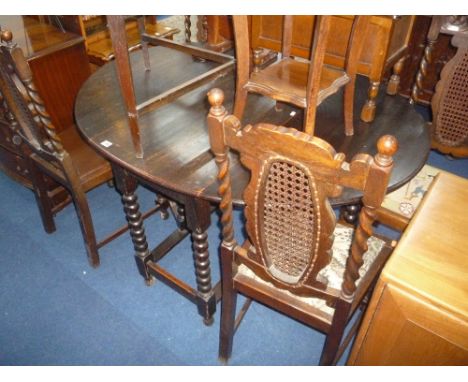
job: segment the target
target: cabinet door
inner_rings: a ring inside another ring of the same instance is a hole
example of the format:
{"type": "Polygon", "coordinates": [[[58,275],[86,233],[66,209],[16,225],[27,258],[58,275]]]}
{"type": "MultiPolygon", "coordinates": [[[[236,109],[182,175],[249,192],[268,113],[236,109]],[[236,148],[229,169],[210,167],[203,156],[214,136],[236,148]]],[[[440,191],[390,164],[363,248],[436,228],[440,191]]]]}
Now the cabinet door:
{"type": "Polygon", "coordinates": [[[366,321],[370,319],[370,323],[364,323],[363,329],[365,333],[362,341],[354,351],[354,358],[351,362],[355,365],[468,365],[468,325],[467,321],[448,313],[393,286],[386,285],[374,311],[367,314],[366,321]]]}

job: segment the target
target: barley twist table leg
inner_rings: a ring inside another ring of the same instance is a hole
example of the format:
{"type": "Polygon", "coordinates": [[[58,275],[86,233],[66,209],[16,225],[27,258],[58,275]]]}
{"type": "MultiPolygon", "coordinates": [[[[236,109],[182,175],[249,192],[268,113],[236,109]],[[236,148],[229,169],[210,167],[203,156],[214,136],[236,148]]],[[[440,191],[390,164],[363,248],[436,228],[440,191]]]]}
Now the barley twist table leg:
{"type": "Polygon", "coordinates": [[[141,214],[137,196],[135,192],[138,186],[138,181],[120,167],[114,165],[112,166],[117,190],[122,194],[121,198],[125,214],[127,219],[135,253],[135,257],[138,269],[140,273],[144,278],[147,285],[151,285],[154,283],[154,279],[149,273],[146,266],[146,263],[150,257],[150,253],[144,228],[142,214],[141,214]]]}

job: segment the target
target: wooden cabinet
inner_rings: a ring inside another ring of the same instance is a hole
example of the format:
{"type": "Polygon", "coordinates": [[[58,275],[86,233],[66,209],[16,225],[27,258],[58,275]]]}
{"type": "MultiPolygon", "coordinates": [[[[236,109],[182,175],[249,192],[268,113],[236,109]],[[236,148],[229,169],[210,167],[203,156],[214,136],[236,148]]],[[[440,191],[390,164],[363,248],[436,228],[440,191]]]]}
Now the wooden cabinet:
{"type": "Polygon", "coordinates": [[[81,36],[71,33],[61,31],[51,25],[39,22],[36,18],[25,16],[0,16],[0,24],[3,29],[7,29],[13,32],[13,39],[23,50],[33,73],[36,85],[47,109],[51,116],[52,122],[59,132],[67,128],[75,122],[73,114],[75,98],[81,86],[91,74],[85,51],[84,40],[81,36]]]}
{"type": "Polygon", "coordinates": [[[468,207],[468,180],[444,172],[439,174],[402,237],[379,279],[351,353],[349,365],[468,365],[468,253],[466,239],[467,216],[465,212],[468,207]]]}

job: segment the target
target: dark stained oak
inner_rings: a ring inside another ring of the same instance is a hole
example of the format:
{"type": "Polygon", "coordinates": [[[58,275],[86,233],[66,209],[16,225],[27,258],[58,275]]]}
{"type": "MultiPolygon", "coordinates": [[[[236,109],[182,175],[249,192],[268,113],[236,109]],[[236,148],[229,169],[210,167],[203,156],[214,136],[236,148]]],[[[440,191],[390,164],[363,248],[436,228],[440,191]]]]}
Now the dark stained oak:
{"type": "Polygon", "coordinates": [[[373,157],[367,154],[359,154],[349,163],[325,141],[292,128],[263,123],[243,126],[236,116],[228,114],[223,105],[224,93],[215,87],[207,94],[211,106],[207,121],[211,147],[217,165],[222,229],[221,262],[223,296],[221,314],[219,358],[226,363],[231,356],[236,322],[235,316],[237,294],[241,293],[327,334],[319,364],[328,365],[334,364],[340,356],[340,348],[346,347],[348,340],[342,339],[346,325],[367,294],[391,252],[390,242],[381,241],[379,249],[373,248],[368,239],[374,240],[372,225],[376,217],[376,210],[382,203],[393,166],[393,156],[398,148],[398,143],[392,135],[382,136],[377,143],[378,153],[373,157]],[[329,198],[340,194],[344,186],[363,190],[363,205],[352,241],[344,250],[346,263],[334,277],[333,269],[338,270],[337,261],[340,251],[333,247],[334,238],[341,235],[336,230],[336,217],[329,203],[329,198]],[[245,203],[244,215],[247,238],[243,244],[237,243],[234,234],[232,192],[228,153],[232,150],[238,152],[242,162],[252,175],[243,195],[245,203]],[[305,301],[304,297],[315,297],[322,303],[305,301]],[[364,260],[367,255],[373,259],[364,260]]]}
{"type": "MultiPolygon", "coordinates": [[[[210,150],[205,119],[209,109],[205,94],[213,87],[221,88],[225,94],[225,107],[232,112],[234,82],[232,74],[227,74],[186,94],[174,101],[159,108],[140,115],[139,124],[145,158],[136,159],[124,106],[120,93],[114,63],[110,63],[97,71],[87,80],[78,94],[75,111],[77,125],[84,138],[110,161],[128,170],[140,179],[178,193],[199,197],[211,201],[218,202],[216,178],[216,167],[210,150]],[[113,144],[109,148],[101,145],[104,140],[113,144]]],[[[361,122],[356,116],[360,114],[355,109],[354,136],[345,136],[343,129],[342,102],[342,91],[322,102],[317,111],[315,134],[330,143],[337,152],[344,152],[347,162],[360,151],[375,156],[376,142],[381,135],[393,134],[401,145],[394,159],[395,165],[389,183],[388,190],[396,189],[411,179],[425,163],[429,150],[429,132],[423,119],[406,100],[400,97],[390,97],[380,93],[377,99],[377,116],[372,123],[361,122]]],[[[134,84],[137,103],[153,97],[209,69],[213,63],[194,60],[188,55],[163,47],[153,47],[149,49],[152,65],[152,72],[145,72],[141,54],[131,54],[134,84]]],[[[301,111],[286,104],[282,111],[275,111],[275,102],[261,96],[250,94],[243,120],[250,123],[266,122],[300,128],[302,122],[301,111]],[[289,116],[292,111],[297,112],[294,117],[289,116]]],[[[234,154],[231,161],[233,181],[233,197],[235,205],[242,205],[241,196],[248,180],[248,175],[234,154]]],[[[336,206],[357,203],[361,196],[361,192],[345,188],[340,197],[332,199],[332,204],[336,206]]],[[[362,105],[367,96],[366,81],[358,77],[356,85],[355,105],[362,105]]]]}
{"type": "Polygon", "coordinates": [[[92,217],[86,197],[86,193],[96,187],[113,179],[110,163],[97,153],[81,139],[76,130],[70,128],[59,132],[55,127],[34,81],[33,74],[21,48],[13,40],[13,33],[8,30],[0,30],[0,114],[0,118],[13,135],[12,141],[19,146],[27,167],[45,230],[49,233],[55,231],[54,212],[51,197],[47,189],[47,179],[53,179],[68,191],[75,207],[89,262],[94,268],[100,265],[99,249],[126,231],[128,226],[122,226],[98,242],[96,238],[92,217]]]}
{"type": "MultiPolygon", "coordinates": [[[[117,189],[121,192],[126,216],[137,228],[131,232],[138,268],[148,284],[154,277],[164,282],[196,305],[206,324],[212,324],[217,301],[221,298],[220,282],[213,286],[211,278],[209,251],[206,232],[210,224],[211,202],[218,202],[216,166],[209,144],[206,116],[209,109],[206,94],[213,87],[221,88],[225,94],[225,106],[230,113],[233,106],[234,78],[232,73],[225,74],[158,107],[141,110],[139,114],[139,128],[144,157],[137,159],[125,107],[119,87],[115,63],[111,62],[97,70],[83,86],[78,95],[75,110],[77,125],[84,139],[112,163],[117,189]],[[153,250],[149,249],[134,191],[136,182],[143,184],[173,203],[170,208],[177,211],[180,219],[179,231],[171,235],[153,250]],[[182,237],[188,234],[192,237],[196,290],[167,272],[158,263],[182,237]]],[[[343,130],[342,91],[322,102],[317,111],[316,134],[328,140],[338,152],[344,152],[348,161],[359,151],[374,156],[377,139],[384,134],[392,134],[401,142],[390,181],[390,188],[394,189],[410,180],[424,164],[429,150],[429,136],[423,120],[403,98],[382,96],[378,100],[379,114],[373,124],[366,124],[355,117],[355,135],[346,137],[343,130]]],[[[217,64],[209,61],[200,61],[179,50],[160,46],[149,48],[151,71],[145,71],[143,56],[138,52],[132,53],[130,57],[136,102],[141,103],[172,91],[184,83],[203,74],[217,64]]],[[[273,99],[250,93],[243,120],[254,123],[259,121],[295,127],[302,126],[301,110],[287,105],[277,112],[273,99]]],[[[231,154],[233,202],[243,206],[242,195],[249,178],[248,172],[240,165],[237,155],[231,154]]],[[[340,196],[330,200],[334,206],[360,202],[361,192],[345,188],[340,196]]],[[[362,104],[367,95],[365,79],[357,78],[356,105],[362,104]]]]}

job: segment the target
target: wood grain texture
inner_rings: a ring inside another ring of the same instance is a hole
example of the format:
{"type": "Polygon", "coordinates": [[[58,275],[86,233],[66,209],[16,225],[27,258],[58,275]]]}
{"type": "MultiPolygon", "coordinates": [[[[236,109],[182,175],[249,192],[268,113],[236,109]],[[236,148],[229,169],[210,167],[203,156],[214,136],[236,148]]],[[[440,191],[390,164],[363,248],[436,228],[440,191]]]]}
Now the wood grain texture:
{"type": "MultiPolygon", "coordinates": [[[[215,87],[223,89],[225,96],[225,108],[232,111],[234,80],[231,74],[219,78],[183,96],[176,101],[144,114],[139,120],[145,155],[144,160],[136,160],[125,111],[118,87],[114,64],[111,62],[94,73],[81,89],[77,99],[76,110],[77,125],[88,142],[108,159],[119,164],[147,181],[179,192],[202,197],[212,201],[218,201],[215,173],[216,165],[210,152],[205,118],[209,107],[204,99],[209,89],[215,87]],[[114,145],[107,148],[100,144],[106,139],[114,145]]],[[[347,138],[342,130],[333,127],[343,125],[342,106],[342,92],[322,102],[317,112],[317,135],[333,145],[336,151],[344,152],[348,161],[358,152],[366,152],[373,155],[378,137],[385,134],[394,134],[400,143],[389,185],[390,190],[395,189],[411,179],[424,164],[429,150],[429,133],[422,118],[403,98],[380,95],[377,102],[380,113],[372,124],[366,124],[355,118],[355,135],[347,138]]],[[[163,92],[210,67],[214,63],[193,61],[191,57],[179,52],[162,47],[149,48],[153,66],[152,72],[145,72],[141,54],[131,54],[136,96],[138,101],[163,92]],[[159,75],[161,68],[166,68],[165,76],[159,75]]],[[[275,111],[275,102],[252,93],[246,111],[246,118],[253,123],[262,121],[294,127],[301,127],[300,110],[287,106],[281,111],[275,111]],[[293,111],[297,114],[294,118],[289,114],[293,111]]],[[[241,165],[236,155],[231,155],[232,176],[236,179],[233,189],[234,204],[241,204],[242,193],[248,180],[248,175],[241,165]]],[[[359,201],[361,193],[345,188],[341,197],[331,201],[335,206],[359,201]]],[[[358,77],[356,95],[356,106],[366,98],[366,81],[358,77]]]]}
{"type": "Polygon", "coordinates": [[[466,253],[466,231],[467,219],[464,211],[468,203],[468,180],[447,173],[440,173],[404,233],[392,256],[384,269],[380,278],[352,352],[349,363],[355,365],[468,365],[468,265],[466,253]]]}
{"type": "Polygon", "coordinates": [[[0,16],[0,25],[12,31],[16,42],[23,50],[33,73],[37,87],[51,116],[52,121],[59,132],[74,124],[73,112],[76,95],[79,89],[91,73],[89,67],[83,37],[72,33],[63,32],[48,24],[40,23],[32,17],[24,16],[0,16]]]}

